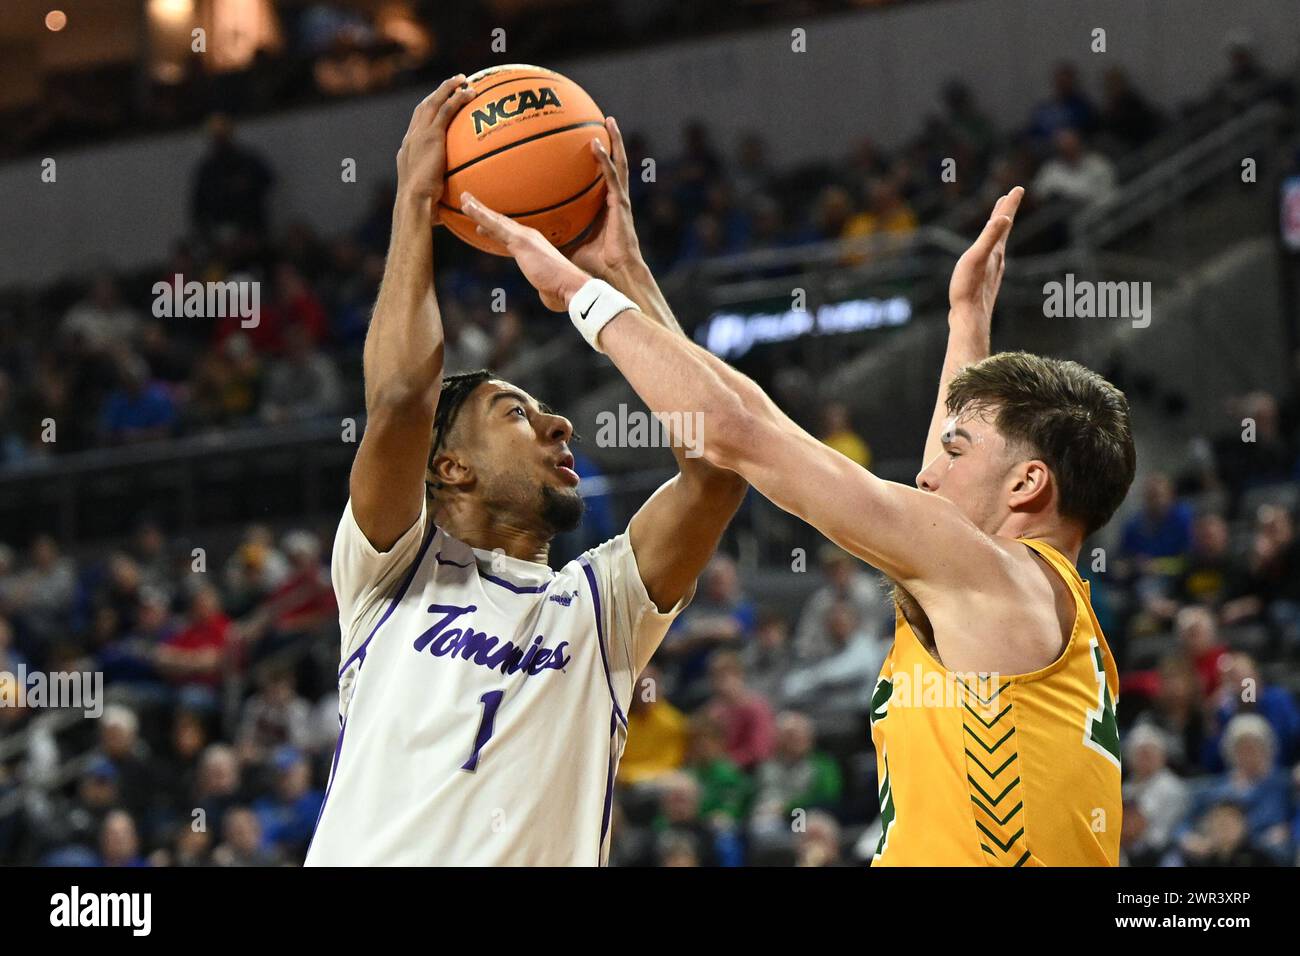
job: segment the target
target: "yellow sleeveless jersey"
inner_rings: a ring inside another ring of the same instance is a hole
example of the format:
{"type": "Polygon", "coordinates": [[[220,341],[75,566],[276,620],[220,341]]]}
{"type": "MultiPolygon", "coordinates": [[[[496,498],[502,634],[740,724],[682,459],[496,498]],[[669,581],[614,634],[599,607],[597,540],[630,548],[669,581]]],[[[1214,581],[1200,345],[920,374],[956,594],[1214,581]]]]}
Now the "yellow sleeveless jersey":
{"type": "Polygon", "coordinates": [[[1069,586],[1077,607],[1072,633],[1062,655],[1042,670],[1015,676],[960,674],[944,669],[921,643],[900,611],[897,615],[895,638],[872,697],[871,728],[878,761],[882,830],[872,865],[912,866],[1117,866],[1122,809],[1119,737],[1115,715],[1119,675],[1090,603],[1090,590],[1070,561],[1048,543],[1020,538],[1052,566],[1069,586]]]}

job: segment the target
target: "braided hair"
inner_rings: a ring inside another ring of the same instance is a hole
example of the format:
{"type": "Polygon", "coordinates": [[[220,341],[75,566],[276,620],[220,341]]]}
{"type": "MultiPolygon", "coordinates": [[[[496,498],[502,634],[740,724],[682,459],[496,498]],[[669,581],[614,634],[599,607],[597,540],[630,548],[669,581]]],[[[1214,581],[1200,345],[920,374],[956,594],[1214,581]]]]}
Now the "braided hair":
{"type": "MultiPolygon", "coordinates": [[[[486,369],[454,374],[443,379],[433,425],[433,439],[427,466],[432,471],[433,462],[440,448],[444,445],[461,407],[478,386],[496,377],[492,371],[486,369]]],[[[426,479],[426,492],[431,497],[434,491],[442,486],[436,482],[426,479]]]]}

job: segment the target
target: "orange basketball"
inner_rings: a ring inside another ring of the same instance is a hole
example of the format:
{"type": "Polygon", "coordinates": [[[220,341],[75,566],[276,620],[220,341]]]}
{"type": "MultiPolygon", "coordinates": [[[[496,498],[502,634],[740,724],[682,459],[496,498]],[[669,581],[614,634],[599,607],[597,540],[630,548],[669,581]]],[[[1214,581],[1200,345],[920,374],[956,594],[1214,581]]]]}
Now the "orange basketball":
{"type": "Polygon", "coordinates": [[[452,118],[447,134],[447,177],[439,212],[441,221],[462,240],[484,251],[504,256],[502,246],[477,234],[475,224],[459,210],[461,192],[467,190],[487,206],[541,232],[557,247],[573,242],[591,225],[603,206],[606,188],[590,144],[597,137],[608,150],[610,143],[602,112],[580,86],[556,72],[537,67],[517,64],[488,68],[468,78],[477,95],[452,118]]]}

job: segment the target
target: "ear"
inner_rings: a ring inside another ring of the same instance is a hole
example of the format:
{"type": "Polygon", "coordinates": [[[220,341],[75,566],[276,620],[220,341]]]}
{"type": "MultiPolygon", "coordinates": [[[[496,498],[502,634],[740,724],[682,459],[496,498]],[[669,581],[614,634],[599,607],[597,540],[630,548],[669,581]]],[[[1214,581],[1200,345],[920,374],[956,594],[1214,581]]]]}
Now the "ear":
{"type": "Polygon", "coordinates": [[[464,490],[474,482],[474,473],[472,468],[457,451],[443,449],[435,456],[426,473],[426,480],[436,487],[464,490]]]}
{"type": "Polygon", "coordinates": [[[1029,459],[1015,464],[1009,475],[1010,484],[1008,505],[1012,511],[1022,511],[1036,513],[1045,510],[1053,499],[1055,479],[1048,467],[1041,459],[1029,459]]]}

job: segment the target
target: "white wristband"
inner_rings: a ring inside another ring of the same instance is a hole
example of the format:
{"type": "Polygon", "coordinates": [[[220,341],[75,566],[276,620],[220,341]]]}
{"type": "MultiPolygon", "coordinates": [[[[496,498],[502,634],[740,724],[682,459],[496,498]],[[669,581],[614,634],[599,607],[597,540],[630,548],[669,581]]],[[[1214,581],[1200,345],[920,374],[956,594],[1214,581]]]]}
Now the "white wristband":
{"type": "Polygon", "coordinates": [[[572,296],[568,309],[571,320],[591,346],[598,351],[603,351],[596,342],[599,332],[613,318],[624,311],[638,308],[634,302],[603,280],[591,278],[572,296]]]}

